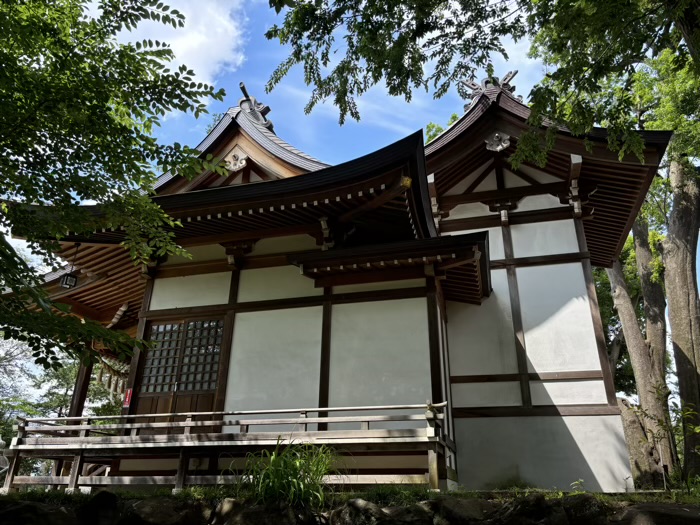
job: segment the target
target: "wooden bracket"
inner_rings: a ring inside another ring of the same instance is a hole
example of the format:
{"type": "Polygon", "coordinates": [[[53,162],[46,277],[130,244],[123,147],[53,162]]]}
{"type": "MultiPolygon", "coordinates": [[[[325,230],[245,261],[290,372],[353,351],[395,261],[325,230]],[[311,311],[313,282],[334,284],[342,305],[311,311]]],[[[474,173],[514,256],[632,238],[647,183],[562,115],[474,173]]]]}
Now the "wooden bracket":
{"type": "Polygon", "coordinates": [[[245,261],[245,256],[251,253],[258,239],[250,239],[246,240],[222,243],[221,244],[225,249],[227,257],[228,263],[233,269],[241,270],[244,265],[245,261]]]}

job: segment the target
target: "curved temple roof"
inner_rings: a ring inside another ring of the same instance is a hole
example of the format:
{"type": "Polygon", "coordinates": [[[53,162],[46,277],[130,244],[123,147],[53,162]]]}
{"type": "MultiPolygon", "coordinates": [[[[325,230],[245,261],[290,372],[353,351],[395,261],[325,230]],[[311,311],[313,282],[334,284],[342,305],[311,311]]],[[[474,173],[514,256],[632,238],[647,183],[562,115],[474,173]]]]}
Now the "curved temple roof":
{"type": "Polygon", "coordinates": [[[570,218],[574,200],[579,203],[592,264],[607,267],[617,258],[658,168],[672,133],[663,131],[638,131],[645,144],[643,163],[631,153],[620,160],[617,153],[608,149],[608,130],[595,127],[587,137],[575,137],[566,128],[559,128],[553,149],[549,152],[546,166],[538,166],[526,163],[518,169],[513,168],[508,160],[517,147],[517,138],[529,128],[530,109],[512,93],[513,89],[509,84],[487,83],[478,90],[464,115],[425,147],[427,173],[434,175],[436,205],[441,215],[439,226],[441,231],[451,232],[500,225],[500,220],[495,211],[505,208],[515,221],[524,220],[532,221],[534,212],[518,212],[519,201],[526,195],[551,195],[559,198],[562,207],[551,212],[570,218]],[[454,207],[469,203],[487,204],[494,215],[483,221],[451,219],[449,215],[454,207]],[[488,187],[490,191],[481,191],[479,185],[494,172],[499,186],[488,187]],[[518,187],[508,187],[504,181],[504,172],[518,179],[518,187]],[[474,181],[465,188],[463,182],[474,181]]]}
{"type": "MultiPolygon", "coordinates": [[[[239,101],[238,105],[229,109],[223,116],[216,125],[195,149],[203,153],[207,152],[220,140],[228,136],[233,128],[239,128],[245,132],[261,147],[275,157],[306,172],[312,172],[329,167],[329,165],[318,160],[294,147],[276,135],[273,124],[267,117],[270,110],[268,106],[262,104],[248,94],[245,85],[241,82],[241,86],[244,96],[239,101]]],[[[162,175],[158,180],[155,186],[156,191],[173,179],[173,175],[169,172],[162,175]]]]}

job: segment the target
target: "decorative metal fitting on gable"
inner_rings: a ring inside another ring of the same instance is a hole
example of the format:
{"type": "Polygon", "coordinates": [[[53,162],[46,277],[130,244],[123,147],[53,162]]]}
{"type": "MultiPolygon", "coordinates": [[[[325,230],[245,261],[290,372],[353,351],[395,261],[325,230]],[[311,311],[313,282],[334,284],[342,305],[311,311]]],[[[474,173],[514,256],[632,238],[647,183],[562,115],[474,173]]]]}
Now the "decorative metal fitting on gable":
{"type": "Polygon", "coordinates": [[[248,158],[247,154],[237,146],[233,149],[233,152],[223,159],[228,170],[236,172],[246,167],[248,158]]]}
{"type": "Polygon", "coordinates": [[[510,146],[510,136],[506,134],[497,131],[491,134],[485,141],[487,150],[496,152],[500,152],[506,149],[510,146]]]}

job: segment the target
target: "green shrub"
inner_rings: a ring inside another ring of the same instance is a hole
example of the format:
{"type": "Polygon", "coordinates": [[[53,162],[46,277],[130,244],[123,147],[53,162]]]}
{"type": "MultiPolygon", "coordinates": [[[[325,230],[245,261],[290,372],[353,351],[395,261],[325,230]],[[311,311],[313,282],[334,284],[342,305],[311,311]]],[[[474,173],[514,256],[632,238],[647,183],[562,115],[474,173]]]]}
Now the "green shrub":
{"type": "Polygon", "coordinates": [[[332,449],[324,445],[317,446],[306,444],[291,444],[284,446],[279,441],[273,451],[266,450],[255,454],[248,454],[245,473],[245,478],[250,485],[256,502],[265,504],[285,502],[293,507],[317,508],[323,505],[325,497],[324,477],[332,472],[336,457],[332,449]]]}

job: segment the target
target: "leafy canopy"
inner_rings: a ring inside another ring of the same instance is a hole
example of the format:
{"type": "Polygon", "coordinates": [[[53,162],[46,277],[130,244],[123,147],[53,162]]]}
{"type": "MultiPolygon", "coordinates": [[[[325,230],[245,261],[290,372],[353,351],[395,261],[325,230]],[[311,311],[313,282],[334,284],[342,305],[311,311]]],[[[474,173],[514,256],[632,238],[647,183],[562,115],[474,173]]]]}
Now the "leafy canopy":
{"type": "MultiPolygon", "coordinates": [[[[661,0],[583,0],[423,0],[375,2],[364,0],[269,0],[278,12],[287,7],[283,22],[268,31],[266,36],[292,48],[289,55],[272,74],[266,89],[273,89],[295,65],[303,67],[305,82],[313,88],[306,110],[310,111],[322,100],[331,99],[338,108],[341,124],[347,116],[360,119],[355,99],[380,82],[385,82],[389,94],[410,100],[415,89],[430,90],[437,99],[453,87],[465,98],[470,91],[463,81],[473,80],[481,68],[490,74],[492,57],[497,53],[507,58],[506,39],[529,38],[532,43],[532,54],[551,66],[546,77],[531,93],[534,130],[547,118],[567,126],[576,134],[585,134],[597,122],[606,122],[612,130],[610,145],[623,153],[642,150],[637,135],[628,132],[635,122],[630,117],[631,99],[625,92],[629,76],[650,56],[669,48],[677,56],[688,54],[700,64],[700,8],[697,1],[668,2],[661,0]]],[[[534,151],[547,142],[530,138],[520,152],[534,158],[534,151]]]]}
{"type": "MultiPolygon", "coordinates": [[[[193,72],[186,67],[168,68],[174,54],[165,43],[149,40],[123,44],[117,36],[135,28],[141,21],[149,20],[180,27],[184,25],[184,15],[155,0],[6,0],[0,4],[0,153],[0,229],[26,238],[34,254],[50,265],[57,266],[50,249],[69,232],[86,235],[101,228],[123,228],[126,234],[124,244],[138,264],[167,253],[180,253],[171,230],[177,224],[152,202],[142,190],[152,188],[159,172],[171,170],[190,177],[203,168],[215,168],[209,161],[197,159],[196,152],[178,144],[161,144],[151,134],[163,116],[172,111],[204,113],[207,99],[222,100],[224,92],[195,81],[193,72]],[[100,205],[99,214],[77,205],[86,199],[100,205]]],[[[4,237],[0,241],[0,285],[12,294],[0,298],[0,329],[5,337],[28,342],[37,361],[47,366],[58,361],[56,352],[62,350],[77,356],[87,354],[92,340],[98,340],[119,352],[128,352],[133,342],[127,337],[73,317],[58,317],[57,312],[68,308],[51,302],[39,288],[40,280],[4,237]]]]}

